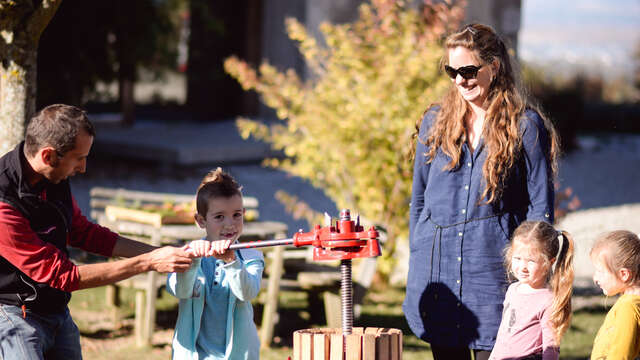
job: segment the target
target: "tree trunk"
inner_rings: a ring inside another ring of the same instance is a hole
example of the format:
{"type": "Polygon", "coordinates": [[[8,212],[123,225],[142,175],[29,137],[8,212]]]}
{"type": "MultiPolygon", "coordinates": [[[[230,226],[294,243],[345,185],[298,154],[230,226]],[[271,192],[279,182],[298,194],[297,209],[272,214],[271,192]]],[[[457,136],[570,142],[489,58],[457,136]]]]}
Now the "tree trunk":
{"type": "Polygon", "coordinates": [[[134,82],[131,78],[120,77],[118,81],[119,85],[119,98],[121,110],[122,115],[121,120],[122,125],[129,127],[133,126],[135,118],[134,82]]]}
{"type": "Polygon", "coordinates": [[[0,154],[4,154],[12,149],[23,139],[26,121],[35,113],[36,69],[37,50],[28,46],[22,48],[15,45],[3,59],[0,71],[0,154]]]}
{"type": "Polygon", "coordinates": [[[233,2],[202,0],[190,0],[190,30],[187,65],[187,108],[198,120],[223,120],[240,115],[254,115],[258,108],[257,96],[254,97],[255,103],[251,105],[251,100],[245,100],[245,93],[238,82],[225,73],[223,64],[226,57],[234,55],[259,65],[260,59],[257,47],[248,47],[247,42],[257,43],[260,39],[259,31],[261,27],[259,13],[262,8],[260,2],[253,0],[244,0],[233,2]],[[243,105],[252,106],[248,110],[243,105]]]}
{"type": "MultiPolygon", "coordinates": [[[[117,60],[119,64],[118,75],[118,86],[119,92],[118,94],[121,112],[121,124],[128,127],[133,126],[135,119],[135,107],[134,88],[136,77],[136,46],[135,42],[129,34],[130,28],[125,20],[119,19],[116,22],[116,38],[117,60]]],[[[126,11],[129,1],[121,0],[114,2],[119,13],[126,11]]]]}
{"type": "Polygon", "coordinates": [[[0,1],[0,156],[11,150],[18,143],[23,139],[24,135],[25,124],[35,112],[36,86],[37,49],[40,36],[59,7],[61,0],[43,0],[39,2],[23,1],[0,1]]]}

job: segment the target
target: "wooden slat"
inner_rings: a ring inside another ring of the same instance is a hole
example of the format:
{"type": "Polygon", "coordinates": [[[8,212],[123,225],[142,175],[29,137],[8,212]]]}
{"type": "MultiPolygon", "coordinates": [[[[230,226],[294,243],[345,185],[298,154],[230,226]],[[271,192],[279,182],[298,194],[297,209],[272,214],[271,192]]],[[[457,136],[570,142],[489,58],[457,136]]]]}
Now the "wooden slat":
{"type": "MultiPolygon", "coordinates": [[[[123,188],[116,188],[94,187],[90,190],[90,198],[125,199],[162,203],[166,202],[183,203],[190,202],[195,199],[195,191],[193,195],[170,193],[165,193],[149,192],[128,190],[123,188]]],[[[258,208],[258,201],[255,197],[247,196],[243,196],[243,206],[247,208],[258,208]]]]}
{"type": "Polygon", "coordinates": [[[312,333],[302,332],[301,335],[301,360],[313,360],[313,335],[312,333]]]}
{"type": "Polygon", "coordinates": [[[400,341],[399,337],[397,333],[390,332],[389,334],[390,338],[390,351],[391,355],[390,360],[400,360],[399,355],[399,341],[400,341]]]}
{"type": "Polygon", "coordinates": [[[351,334],[346,336],[346,343],[345,360],[360,360],[362,356],[362,338],[360,334],[351,334]]]}
{"type": "Polygon", "coordinates": [[[301,351],[302,347],[301,334],[302,329],[294,332],[293,337],[293,360],[301,360],[301,351]]]}
{"type": "Polygon", "coordinates": [[[376,360],[376,336],[373,334],[366,334],[366,333],[362,335],[362,360],[376,360]]]}
{"type": "Polygon", "coordinates": [[[390,359],[390,352],[389,335],[385,334],[379,334],[377,338],[376,339],[376,359],[382,360],[386,360],[390,359]]]}
{"type": "Polygon", "coordinates": [[[364,333],[367,334],[377,335],[378,329],[379,328],[369,327],[365,329],[364,333]]]}
{"type": "Polygon", "coordinates": [[[344,339],[341,332],[331,334],[330,342],[331,340],[330,347],[330,360],[343,360],[344,348],[343,339],[344,339]]]}
{"type": "Polygon", "coordinates": [[[317,333],[313,335],[313,360],[329,360],[330,349],[329,346],[330,334],[325,334],[317,333]]]}
{"type": "Polygon", "coordinates": [[[152,225],[158,227],[162,226],[162,214],[139,210],[126,208],[117,206],[112,206],[110,205],[105,208],[105,213],[107,217],[110,221],[124,220],[131,221],[138,223],[142,223],[152,225]]]}
{"type": "Polygon", "coordinates": [[[90,191],[90,196],[97,198],[101,197],[105,198],[122,199],[129,199],[143,201],[149,201],[162,203],[167,201],[184,202],[190,202],[194,200],[194,195],[190,195],[173,193],[167,193],[149,192],[129,190],[122,188],[115,188],[93,187],[90,191]]]}
{"type": "Polygon", "coordinates": [[[397,335],[398,343],[398,355],[399,359],[402,359],[403,349],[403,335],[401,330],[397,329],[390,329],[390,332],[397,335]]]}

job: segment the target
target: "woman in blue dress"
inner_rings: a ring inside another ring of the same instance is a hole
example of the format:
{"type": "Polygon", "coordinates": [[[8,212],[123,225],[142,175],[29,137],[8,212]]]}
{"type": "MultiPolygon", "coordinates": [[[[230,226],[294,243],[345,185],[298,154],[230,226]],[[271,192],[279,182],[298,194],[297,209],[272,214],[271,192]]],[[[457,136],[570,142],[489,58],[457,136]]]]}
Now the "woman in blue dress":
{"type": "Polygon", "coordinates": [[[410,328],[419,337],[431,345],[435,359],[471,359],[471,349],[477,359],[487,359],[494,344],[500,322],[507,279],[502,259],[502,252],[515,228],[525,220],[542,220],[552,223],[554,218],[554,177],[559,144],[553,125],[529,103],[517,85],[510,59],[504,43],[489,26],[472,23],[446,38],[444,68],[453,84],[439,105],[428,108],[420,122],[416,148],[410,218],[410,262],[406,294],[403,309],[410,328]]]}

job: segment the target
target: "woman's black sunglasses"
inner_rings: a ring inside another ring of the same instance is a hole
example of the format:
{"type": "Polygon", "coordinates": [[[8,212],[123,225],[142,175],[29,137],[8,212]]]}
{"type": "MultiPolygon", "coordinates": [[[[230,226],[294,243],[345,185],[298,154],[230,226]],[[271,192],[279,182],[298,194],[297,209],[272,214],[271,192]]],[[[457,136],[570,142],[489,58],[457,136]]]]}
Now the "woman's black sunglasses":
{"type": "Polygon", "coordinates": [[[470,65],[461,67],[456,69],[447,65],[444,66],[445,71],[450,78],[454,80],[458,74],[463,78],[467,80],[475,79],[479,70],[481,69],[483,65],[479,66],[470,65]]]}

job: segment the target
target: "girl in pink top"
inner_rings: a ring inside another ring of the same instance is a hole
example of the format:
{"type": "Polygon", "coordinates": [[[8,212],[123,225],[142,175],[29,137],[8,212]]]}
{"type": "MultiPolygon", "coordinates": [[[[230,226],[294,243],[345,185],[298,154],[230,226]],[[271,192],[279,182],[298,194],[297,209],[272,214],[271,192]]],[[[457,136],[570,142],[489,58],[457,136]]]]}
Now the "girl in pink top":
{"type": "Polygon", "coordinates": [[[490,360],[507,359],[559,359],[559,342],[570,324],[572,285],[574,276],[573,265],[573,255],[574,241],[566,231],[556,231],[549,223],[538,221],[525,221],[515,231],[511,243],[505,250],[505,267],[517,281],[510,285],[505,298],[502,318],[495,345],[490,356],[490,360]]]}

